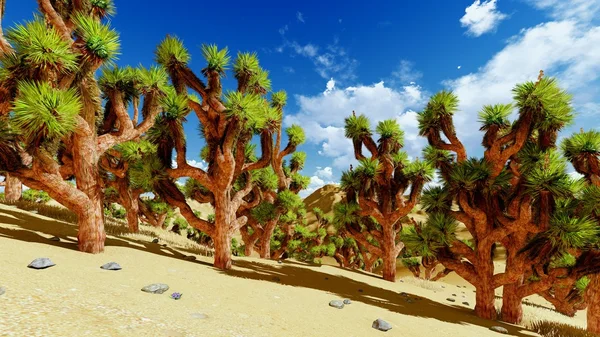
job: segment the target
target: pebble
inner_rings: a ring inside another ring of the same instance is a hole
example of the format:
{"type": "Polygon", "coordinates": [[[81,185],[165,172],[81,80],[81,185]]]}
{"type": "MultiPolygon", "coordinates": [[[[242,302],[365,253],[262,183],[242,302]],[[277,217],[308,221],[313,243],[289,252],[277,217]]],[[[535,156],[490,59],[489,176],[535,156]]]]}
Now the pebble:
{"type": "Polygon", "coordinates": [[[161,294],[168,290],[169,288],[169,286],[165,284],[157,283],[158,284],[153,284],[143,287],[141,290],[145,292],[157,294],[161,294]]]}
{"type": "Polygon", "coordinates": [[[490,330],[503,334],[508,334],[508,330],[506,328],[498,326],[494,326],[490,327],[490,330]]]}
{"type": "Polygon", "coordinates": [[[28,265],[29,268],[36,269],[43,269],[51,267],[57,265],[48,258],[38,258],[34,260],[28,265]]]}
{"type": "Polygon", "coordinates": [[[329,302],[329,306],[336,308],[341,309],[344,307],[344,303],[342,301],[338,300],[333,300],[329,302]]]}
{"type": "Polygon", "coordinates": [[[392,327],[388,322],[387,322],[381,319],[378,319],[374,321],[372,325],[373,328],[382,331],[387,331],[393,328],[392,327]]]}
{"type": "Polygon", "coordinates": [[[347,305],[352,303],[350,299],[345,299],[344,298],[343,303],[347,305]]]}
{"type": "Polygon", "coordinates": [[[122,269],[120,265],[118,263],[114,262],[110,262],[101,266],[100,268],[107,270],[120,270],[122,269]]]}
{"type": "Polygon", "coordinates": [[[451,298],[447,298],[446,300],[450,302],[455,302],[455,299],[451,298]]]}

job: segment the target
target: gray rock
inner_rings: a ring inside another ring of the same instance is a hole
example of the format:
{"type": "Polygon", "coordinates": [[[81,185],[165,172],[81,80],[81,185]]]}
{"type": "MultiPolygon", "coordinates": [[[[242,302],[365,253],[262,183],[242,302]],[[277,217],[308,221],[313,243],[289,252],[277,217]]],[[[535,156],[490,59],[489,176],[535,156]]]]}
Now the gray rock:
{"type": "Polygon", "coordinates": [[[56,265],[48,258],[38,258],[34,260],[28,265],[29,268],[38,269],[43,269],[51,267],[56,265]]]}
{"type": "Polygon", "coordinates": [[[455,299],[453,298],[447,298],[446,300],[450,302],[455,302],[455,299]]]}
{"type": "Polygon", "coordinates": [[[159,283],[155,284],[153,284],[143,287],[141,290],[145,292],[157,294],[161,294],[168,290],[169,288],[169,286],[165,284],[159,283]]]}
{"type": "Polygon", "coordinates": [[[209,317],[205,314],[201,313],[192,313],[191,316],[192,318],[201,319],[205,319],[209,317]]]}
{"type": "Polygon", "coordinates": [[[402,292],[399,294],[404,297],[408,297],[410,295],[406,294],[408,293],[402,292]]]}
{"type": "Polygon", "coordinates": [[[408,303],[414,303],[414,301],[412,299],[408,298],[404,300],[408,303]]]}
{"type": "Polygon", "coordinates": [[[0,287],[0,296],[6,293],[6,288],[4,287],[0,287]]]}
{"type": "Polygon", "coordinates": [[[194,256],[187,256],[183,259],[189,261],[195,261],[196,259],[196,257],[194,256]]]}
{"type": "Polygon", "coordinates": [[[372,325],[373,328],[382,331],[387,331],[393,328],[392,327],[388,322],[387,322],[381,319],[378,319],[374,321],[372,325]]]}
{"type": "Polygon", "coordinates": [[[160,241],[158,240],[160,239],[156,238],[152,240],[152,243],[157,243],[160,241]]]}
{"type": "Polygon", "coordinates": [[[54,241],[59,242],[60,240],[60,238],[56,236],[54,236],[48,239],[51,241],[54,241]]]}
{"type": "Polygon", "coordinates": [[[469,306],[469,302],[462,302],[463,305],[469,306]]]}
{"type": "Polygon", "coordinates": [[[283,262],[280,260],[278,260],[278,264],[282,264],[283,262]]]}
{"type": "Polygon", "coordinates": [[[344,307],[344,303],[342,301],[338,300],[333,300],[329,302],[329,306],[336,308],[341,309],[344,307]]]}
{"type": "Polygon", "coordinates": [[[114,262],[110,262],[101,266],[100,268],[107,270],[120,270],[122,269],[120,265],[118,263],[114,262]]]}
{"type": "Polygon", "coordinates": [[[494,326],[490,327],[490,330],[503,334],[508,334],[508,330],[506,328],[498,326],[494,326]]]}
{"type": "Polygon", "coordinates": [[[344,298],[343,303],[347,305],[352,303],[350,299],[345,299],[344,298]]]}

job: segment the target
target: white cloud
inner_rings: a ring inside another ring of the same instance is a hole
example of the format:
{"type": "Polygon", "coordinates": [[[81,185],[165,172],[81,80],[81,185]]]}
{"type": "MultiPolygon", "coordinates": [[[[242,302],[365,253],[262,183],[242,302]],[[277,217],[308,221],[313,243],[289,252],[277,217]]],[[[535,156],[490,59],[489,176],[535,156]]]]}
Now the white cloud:
{"type": "Polygon", "coordinates": [[[318,48],[318,47],[310,43],[303,46],[294,41],[294,42],[291,43],[291,46],[297,54],[308,57],[313,57],[317,56],[318,48]]]}
{"type": "Polygon", "coordinates": [[[507,16],[496,9],[496,0],[492,0],[481,2],[480,0],[476,0],[474,3],[465,9],[465,15],[460,19],[461,27],[467,27],[467,33],[473,36],[478,37],[488,32],[491,32],[495,30],[502,20],[504,20],[507,16]]]}
{"type": "Polygon", "coordinates": [[[561,20],[567,19],[586,22],[591,21],[596,18],[600,10],[600,1],[596,0],[525,0],[536,8],[550,11],[551,16],[556,19],[561,20]]]}
{"type": "Polygon", "coordinates": [[[422,73],[414,69],[414,63],[407,60],[401,60],[399,65],[396,71],[392,72],[392,76],[400,80],[401,84],[412,83],[422,78],[422,73]]]}
{"type": "Polygon", "coordinates": [[[283,36],[287,32],[289,28],[288,29],[288,25],[287,25],[283,26],[283,27],[279,29],[279,34],[283,36]]]}
{"type": "Polygon", "coordinates": [[[303,13],[299,12],[297,12],[296,16],[298,21],[304,23],[305,23],[304,16],[303,18],[303,13]]]}
{"type": "Polygon", "coordinates": [[[410,109],[418,109],[423,106],[427,95],[422,91],[421,87],[414,84],[395,89],[387,87],[381,82],[368,86],[363,85],[342,89],[336,88],[331,79],[327,89],[324,93],[314,96],[295,96],[301,110],[298,114],[285,116],[284,124],[288,125],[296,123],[304,126],[308,142],[320,145],[319,155],[332,159],[332,167],[341,170],[346,170],[350,164],[355,162],[352,144],[344,135],[344,119],[350,115],[353,110],[358,114],[365,114],[370,118],[373,130],[377,123],[386,119],[396,119],[405,132],[405,148],[410,155],[420,156],[420,150],[427,140],[418,136],[418,126],[416,118],[416,112],[410,109]]]}
{"type": "Polygon", "coordinates": [[[326,95],[327,95],[332,92],[335,88],[335,81],[332,77],[327,83],[326,85],[326,89],[323,94],[326,95]]]}
{"type": "Polygon", "coordinates": [[[292,67],[291,67],[285,66],[287,67],[283,67],[284,72],[292,74],[295,73],[295,69],[292,67]]]}
{"type": "Polygon", "coordinates": [[[461,68],[460,64],[457,68],[457,69],[461,69],[461,68]]]}
{"type": "Polygon", "coordinates": [[[326,168],[317,167],[317,171],[315,173],[316,176],[323,179],[327,179],[331,180],[333,177],[333,171],[331,167],[324,167],[326,168]]]}
{"type": "MultiPolygon", "coordinates": [[[[460,112],[456,114],[455,120],[459,134],[471,149],[480,149],[481,133],[472,131],[478,130],[477,113],[485,104],[508,103],[512,101],[512,90],[516,84],[536,80],[540,69],[544,70],[545,74],[552,77],[557,77],[561,86],[574,95],[574,103],[576,107],[582,106],[592,109],[598,102],[594,101],[597,85],[591,85],[599,80],[600,72],[600,27],[583,24],[569,20],[548,22],[522,31],[510,39],[508,44],[481,68],[478,71],[443,83],[457,94],[460,100],[459,108],[460,112]]],[[[576,120],[581,123],[583,118],[576,120]]]]}

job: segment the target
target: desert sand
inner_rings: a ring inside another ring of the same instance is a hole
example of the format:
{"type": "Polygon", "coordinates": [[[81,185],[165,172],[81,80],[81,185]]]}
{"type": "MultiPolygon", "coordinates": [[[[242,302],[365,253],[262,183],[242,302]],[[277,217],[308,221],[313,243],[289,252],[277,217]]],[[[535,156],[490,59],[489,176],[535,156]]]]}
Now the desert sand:
{"type": "MultiPolygon", "coordinates": [[[[376,275],[325,265],[309,265],[289,260],[282,263],[245,257],[234,257],[234,267],[226,273],[211,267],[212,258],[201,255],[199,250],[182,237],[178,240],[173,233],[142,226],[142,234],[112,234],[107,237],[105,253],[96,255],[84,254],[76,250],[76,226],[0,204],[0,287],[6,288],[6,293],[0,296],[0,336],[266,336],[401,336],[406,337],[429,336],[500,336],[489,329],[493,325],[506,327],[512,336],[537,336],[521,327],[479,319],[472,312],[474,301],[473,289],[455,274],[435,283],[415,280],[404,269],[400,275],[407,275],[396,283],[385,282],[376,275]],[[40,257],[50,258],[57,265],[41,271],[27,268],[29,262],[40,257]],[[153,283],[167,283],[171,289],[161,295],[142,292],[140,288],[153,283]],[[371,325],[378,317],[392,324],[392,330],[384,332],[373,329],[371,325]],[[346,298],[353,302],[342,309],[331,308],[328,304],[331,300],[346,298]],[[99,266],[112,261],[119,263],[123,269],[118,271],[103,270],[99,266]],[[170,299],[171,292],[183,293],[181,300],[170,299]],[[456,303],[445,301],[455,293],[456,303]],[[60,243],[48,239],[53,236],[61,237],[60,243]],[[150,243],[155,236],[160,238],[159,244],[150,243]],[[191,255],[197,257],[195,261],[184,260],[191,255]]],[[[565,318],[568,322],[581,321],[583,316],[579,314],[575,319],[565,318]]],[[[109,233],[120,232],[109,228],[109,233]]],[[[559,315],[548,311],[548,315],[559,315]]]]}

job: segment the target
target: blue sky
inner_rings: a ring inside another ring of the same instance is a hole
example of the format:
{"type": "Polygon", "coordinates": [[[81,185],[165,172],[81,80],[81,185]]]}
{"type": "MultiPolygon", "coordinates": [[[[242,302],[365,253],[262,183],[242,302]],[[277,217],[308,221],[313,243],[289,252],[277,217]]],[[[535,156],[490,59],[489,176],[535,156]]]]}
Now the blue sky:
{"type": "MultiPolygon", "coordinates": [[[[484,104],[507,103],[511,101],[511,89],[517,83],[535,79],[540,69],[555,77],[574,95],[574,104],[580,115],[563,136],[581,128],[598,128],[600,108],[599,84],[600,64],[600,0],[500,0],[478,1],[466,0],[372,1],[354,4],[338,1],[303,1],[290,5],[280,1],[264,1],[250,6],[248,2],[218,1],[207,3],[192,1],[173,1],[171,7],[163,1],[116,0],[117,12],[110,24],[121,33],[122,51],[118,65],[152,65],[154,48],[167,33],[181,37],[192,54],[191,67],[198,72],[204,65],[199,46],[206,43],[228,46],[233,57],[238,51],[256,51],[263,67],[270,71],[274,90],[286,89],[289,97],[284,124],[298,123],[305,127],[308,142],[300,148],[309,154],[304,174],[312,177],[310,189],[303,196],[324,184],[338,181],[341,174],[353,161],[351,143],[343,137],[343,119],[353,110],[370,116],[374,123],[384,119],[397,118],[406,134],[405,148],[411,157],[418,157],[426,140],[417,136],[416,112],[423,108],[431,94],[442,89],[453,89],[462,101],[456,119],[459,135],[467,145],[470,156],[481,155],[477,113],[484,104]]],[[[17,22],[29,20],[36,9],[36,0],[9,1],[3,22],[5,30],[17,22]]],[[[197,155],[202,146],[197,133],[197,119],[191,115],[185,128],[189,143],[188,159],[199,166],[203,165],[197,155]]],[[[230,90],[235,88],[231,73],[225,83],[230,90]]]]}

